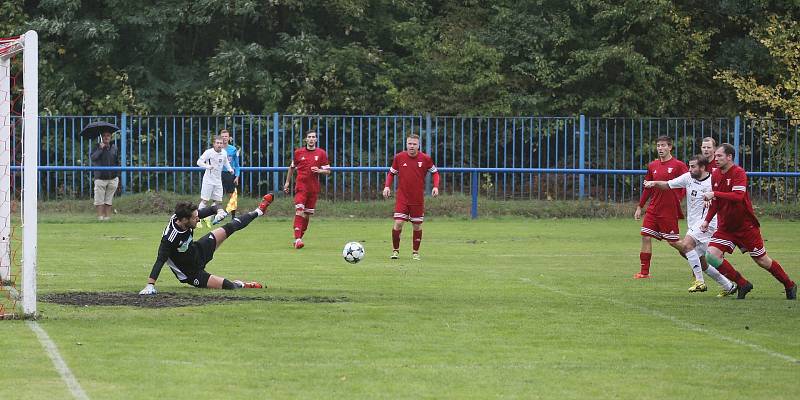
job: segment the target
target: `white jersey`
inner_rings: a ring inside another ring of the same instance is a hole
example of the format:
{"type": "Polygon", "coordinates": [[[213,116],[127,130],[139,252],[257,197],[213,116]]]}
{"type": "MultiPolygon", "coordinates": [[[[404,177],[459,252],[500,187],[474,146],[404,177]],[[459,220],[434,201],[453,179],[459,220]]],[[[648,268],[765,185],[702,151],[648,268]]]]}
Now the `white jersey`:
{"type": "MultiPolygon", "coordinates": [[[[704,220],[707,210],[703,197],[704,193],[712,192],[711,177],[711,173],[704,180],[697,180],[692,177],[689,171],[682,175],[667,182],[671,189],[680,188],[686,188],[687,210],[687,224],[690,229],[699,227],[704,220]]],[[[716,231],[717,225],[717,217],[715,216],[709,224],[709,231],[712,232],[716,231]]]]}
{"type": "Polygon", "coordinates": [[[224,151],[217,152],[212,147],[203,153],[197,161],[197,165],[206,168],[203,178],[203,184],[218,185],[222,185],[221,172],[223,168],[233,173],[234,171],[228,159],[227,153],[224,151]],[[211,168],[207,168],[210,164],[211,168]]]}

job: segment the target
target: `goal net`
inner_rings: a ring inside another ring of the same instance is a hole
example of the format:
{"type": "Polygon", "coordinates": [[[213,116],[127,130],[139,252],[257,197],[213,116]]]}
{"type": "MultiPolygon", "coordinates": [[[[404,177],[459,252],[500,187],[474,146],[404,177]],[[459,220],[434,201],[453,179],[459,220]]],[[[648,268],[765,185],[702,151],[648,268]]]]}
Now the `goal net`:
{"type": "Polygon", "coordinates": [[[36,32],[29,31],[18,37],[0,38],[0,319],[24,317],[36,318],[36,260],[38,164],[39,142],[38,125],[38,40],[36,32]]]}

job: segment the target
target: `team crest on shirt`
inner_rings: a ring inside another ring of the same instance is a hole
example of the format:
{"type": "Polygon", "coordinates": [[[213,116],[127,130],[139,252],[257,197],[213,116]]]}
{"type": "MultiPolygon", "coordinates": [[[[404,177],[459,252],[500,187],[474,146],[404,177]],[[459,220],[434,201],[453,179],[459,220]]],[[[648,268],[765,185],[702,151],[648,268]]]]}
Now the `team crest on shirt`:
{"type": "Polygon", "coordinates": [[[421,168],[423,163],[422,162],[418,162],[418,167],[420,167],[421,168]]]}
{"type": "Polygon", "coordinates": [[[317,161],[318,161],[319,156],[314,156],[314,160],[317,161]]]}
{"type": "Polygon", "coordinates": [[[305,156],[303,156],[302,155],[301,160],[305,160],[305,156]]]}
{"type": "Polygon", "coordinates": [[[668,167],[667,170],[668,173],[672,173],[673,168],[672,167],[668,167]]]}
{"type": "Polygon", "coordinates": [[[727,185],[731,186],[730,185],[731,179],[726,179],[727,183],[727,185]]]}

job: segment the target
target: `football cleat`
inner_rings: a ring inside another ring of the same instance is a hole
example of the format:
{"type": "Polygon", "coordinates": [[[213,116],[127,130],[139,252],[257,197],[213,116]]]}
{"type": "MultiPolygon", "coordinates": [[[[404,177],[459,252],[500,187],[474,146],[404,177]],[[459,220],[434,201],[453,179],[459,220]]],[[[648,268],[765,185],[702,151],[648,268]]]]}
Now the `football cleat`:
{"type": "Polygon", "coordinates": [[[391,255],[390,258],[391,259],[398,259],[399,257],[399,251],[397,250],[393,250],[391,255]]]}
{"type": "Polygon", "coordinates": [[[789,300],[796,300],[797,290],[797,284],[796,284],[791,288],[786,290],[786,299],[789,300]]]}
{"type": "Polygon", "coordinates": [[[731,281],[732,285],[730,290],[723,290],[716,296],[721,298],[726,297],[735,293],[737,293],[736,292],[738,288],[736,283],[731,281]]]}
{"type": "Polygon", "coordinates": [[[304,243],[303,243],[302,239],[298,238],[294,240],[294,248],[296,249],[300,249],[304,247],[304,243]]]}
{"type": "Polygon", "coordinates": [[[412,259],[418,261],[422,260],[418,252],[413,252],[412,255],[412,259]]]}
{"type": "Polygon", "coordinates": [[[638,273],[633,276],[633,279],[642,279],[651,278],[651,275],[647,274],[638,273]]]}
{"type": "Polygon", "coordinates": [[[746,283],[746,284],[739,287],[737,291],[737,299],[745,299],[746,295],[753,289],[753,285],[749,282],[746,283]]]}
{"type": "Polygon", "coordinates": [[[266,213],[268,207],[272,202],[274,198],[273,193],[269,193],[265,195],[264,194],[262,202],[258,205],[258,208],[264,213],[266,213]]]}
{"type": "Polygon", "coordinates": [[[704,282],[697,280],[695,280],[692,285],[688,290],[688,291],[692,293],[697,292],[703,292],[707,291],[707,286],[704,282]]]}
{"type": "Polygon", "coordinates": [[[261,283],[254,281],[250,281],[252,282],[244,282],[243,284],[243,288],[250,289],[260,289],[264,287],[260,284],[261,283]]]}

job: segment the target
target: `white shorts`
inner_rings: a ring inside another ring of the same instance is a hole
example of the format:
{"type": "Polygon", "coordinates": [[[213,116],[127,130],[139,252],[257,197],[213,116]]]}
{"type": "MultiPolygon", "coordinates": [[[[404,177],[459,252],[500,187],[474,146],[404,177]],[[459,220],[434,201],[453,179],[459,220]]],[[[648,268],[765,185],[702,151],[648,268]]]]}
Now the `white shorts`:
{"type": "Polygon", "coordinates": [[[695,239],[695,249],[700,256],[704,255],[707,251],[710,240],[714,232],[711,228],[707,232],[703,232],[698,228],[700,226],[689,228],[689,229],[686,235],[691,237],[695,239]]]}
{"type": "Polygon", "coordinates": [[[221,182],[218,184],[208,184],[204,182],[201,188],[201,199],[205,200],[222,201],[223,191],[223,187],[221,182]]]}

